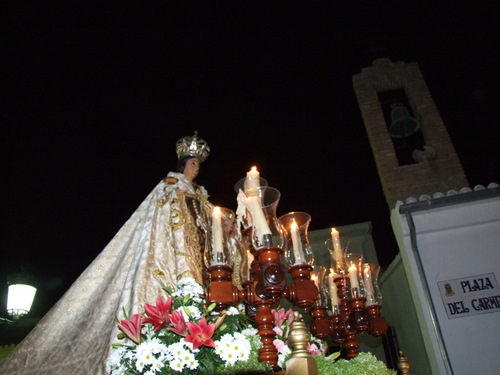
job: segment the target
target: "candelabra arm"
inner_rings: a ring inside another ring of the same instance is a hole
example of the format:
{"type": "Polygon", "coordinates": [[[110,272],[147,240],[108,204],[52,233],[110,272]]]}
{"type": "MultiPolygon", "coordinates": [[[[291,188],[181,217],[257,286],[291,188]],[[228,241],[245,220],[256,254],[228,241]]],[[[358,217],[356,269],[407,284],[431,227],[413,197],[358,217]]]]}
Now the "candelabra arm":
{"type": "Polygon", "coordinates": [[[353,298],[350,300],[351,314],[351,321],[354,329],[358,332],[368,331],[368,319],[367,314],[365,308],[365,298],[353,298]]]}
{"type": "Polygon", "coordinates": [[[289,272],[291,275],[293,280],[293,284],[288,286],[282,296],[286,298],[294,305],[304,308],[309,308],[315,303],[318,298],[318,289],[314,281],[310,279],[312,268],[312,266],[305,264],[290,266],[289,272]]]}
{"type": "Polygon", "coordinates": [[[366,308],[368,312],[368,327],[369,325],[368,332],[375,336],[382,336],[387,332],[388,328],[388,324],[383,316],[381,316],[381,305],[370,305],[366,308]]]}
{"type": "Polygon", "coordinates": [[[210,284],[206,292],[206,298],[208,305],[215,302],[219,311],[227,308],[230,306],[235,306],[245,298],[245,291],[239,291],[237,287],[233,285],[231,277],[232,273],[232,267],[225,265],[215,265],[208,268],[208,271],[210,275],[210,284]]]}
{"type": "Polygon", "coordinates": [[[326,307],[322,306],[314,306],[311,310],[312,322],[310,328],[312,334],[319,339],[324,340],[332,333],[331,329],[330,321],[329,321],[326,307]]]}

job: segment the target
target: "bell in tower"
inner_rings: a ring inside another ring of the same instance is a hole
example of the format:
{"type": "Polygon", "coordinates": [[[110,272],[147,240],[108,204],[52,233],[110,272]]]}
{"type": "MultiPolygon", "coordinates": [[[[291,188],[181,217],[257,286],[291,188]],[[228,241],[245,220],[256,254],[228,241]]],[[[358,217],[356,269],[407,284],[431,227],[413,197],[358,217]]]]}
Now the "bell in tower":
{"type": "Polygon", "coordinates": [[[395,103],[391,105],[391,124],[389,128],[389,133],[392,138],[405,138],[410,136],[416,133],[420,129],[420,125],[417,119],[411,116],[407,108],[401,103],[395,103]]]}

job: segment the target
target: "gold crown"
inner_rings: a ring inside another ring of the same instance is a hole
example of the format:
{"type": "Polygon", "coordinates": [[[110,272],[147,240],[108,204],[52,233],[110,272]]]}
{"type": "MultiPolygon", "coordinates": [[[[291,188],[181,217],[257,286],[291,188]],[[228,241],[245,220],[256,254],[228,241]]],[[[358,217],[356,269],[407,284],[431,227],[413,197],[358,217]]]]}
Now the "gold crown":
{"type": "Polygon", "coordinates": [[[200,162],[200,163],[204,162],[210,153],[210,149],[206,141],[198,137],[197,131],[195,131],[193,136],[186,136],[179,139],[176,144],[176,149],[178,158],[180,159],[187,156],[196,157],[200,162]]]}

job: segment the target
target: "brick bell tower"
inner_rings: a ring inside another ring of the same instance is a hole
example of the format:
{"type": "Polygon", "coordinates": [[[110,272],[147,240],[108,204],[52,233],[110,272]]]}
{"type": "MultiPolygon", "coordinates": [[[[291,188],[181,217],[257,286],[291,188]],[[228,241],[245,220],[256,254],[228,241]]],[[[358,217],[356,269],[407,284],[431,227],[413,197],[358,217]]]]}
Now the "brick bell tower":
{"type": "Polygon", "coordinates": [[[391,62],[388,58],[375,60],[371,66],[362,69],[361,73],[353,75],[353,84],[387,203],[390,209],[394,208],[396,201],[400,200],[404,202],[409,196],[418,197],[423,194],[431,195],[436,192],[445,193],[451,189],[458,190],[469,185],[458,157],[417,63],[391,62]]]}

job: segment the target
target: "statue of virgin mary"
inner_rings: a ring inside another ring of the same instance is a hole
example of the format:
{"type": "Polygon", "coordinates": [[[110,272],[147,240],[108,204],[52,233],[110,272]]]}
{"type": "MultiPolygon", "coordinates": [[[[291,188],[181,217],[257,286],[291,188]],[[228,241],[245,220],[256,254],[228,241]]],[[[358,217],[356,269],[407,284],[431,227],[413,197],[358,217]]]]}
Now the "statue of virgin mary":
{"type": "Polygon", "coordinates": [[[154,188],[104,249],[30,333],[16,348],[0,367],[0,373],[4,375],[61,374],[106,375],[105,365],[112,343],[116,341],[117,334],[116,319],[123,316],[123,311],[129,316],[141,312],[144,303],[154,304],[157,296],[163,295],[162,287],[175,284],[182,277],[191,276],[200,284],[204,284],[204,267],[203,260],[205,213],[211,207],[206,190],[194,182],[200,167],[210,153],[209,145],[195,134],[185,137],[178,140],[176,146],[178,161],[176,168],[154,188]]]}

